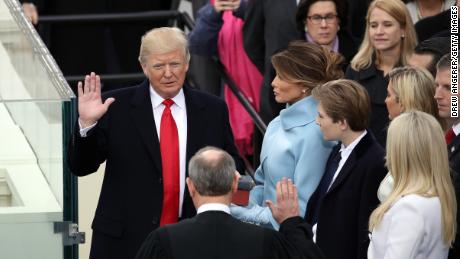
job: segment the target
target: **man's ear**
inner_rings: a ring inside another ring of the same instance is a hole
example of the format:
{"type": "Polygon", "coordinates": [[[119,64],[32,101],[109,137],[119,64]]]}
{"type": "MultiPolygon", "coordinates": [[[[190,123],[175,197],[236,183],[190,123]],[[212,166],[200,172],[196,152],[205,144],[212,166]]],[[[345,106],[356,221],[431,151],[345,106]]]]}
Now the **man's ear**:
{"type": "Polygon", "coordinates": [[[341,130],[347,130],[349,127],[348,123],[346,119],[340,119],[338,122],[341,130]]]}
{"type": "Polygon", "coordinates": [[[238,171],[235,171],[235,173],[232,184],[232,193],[234,194],[236,193],[238,189],[238,184],[240,176],[241,177],[238,171]]]}
{"type": "Polygon", "coordinates": [[[147,70],[147,64],[143,63],[144,62],[139,61],[140,65],[145,76],[147,76],[148,75],[147,70]]]}
{"type": "Polygon", "coordinates": [[[190,195],[190,197],[194,197],[196,192],[196,189],[193,183],[188,176],[186,179],[186,184],[187,184],[190,195]]]}

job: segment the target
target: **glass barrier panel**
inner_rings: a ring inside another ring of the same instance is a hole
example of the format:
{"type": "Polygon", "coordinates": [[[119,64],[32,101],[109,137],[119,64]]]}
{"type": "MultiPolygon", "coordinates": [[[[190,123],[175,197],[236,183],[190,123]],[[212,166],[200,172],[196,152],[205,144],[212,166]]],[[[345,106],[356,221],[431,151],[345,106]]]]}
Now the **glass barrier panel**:
{"type": "Polygon", "coordinates": [[[36,258],[59,259],[64,257],[63,234],[54,232],[54,223],[64,221],[64,168],[64,141],[63,136],[68,133],[72,111],[63,112],[65,104],[75,97],[56,64],[33,27],[25,18],[18,0],[0,0],[0,172],[0,258],[36,258]]]}

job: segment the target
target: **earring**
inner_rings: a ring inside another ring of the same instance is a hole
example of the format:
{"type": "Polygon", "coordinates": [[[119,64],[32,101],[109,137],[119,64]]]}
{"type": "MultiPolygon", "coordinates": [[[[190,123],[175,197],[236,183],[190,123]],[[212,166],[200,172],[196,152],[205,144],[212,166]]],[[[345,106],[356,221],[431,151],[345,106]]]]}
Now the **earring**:
{"type": "Polygon", "coordinates": [[[405,38],[405,35],[404,34],[400,37],[405,38]]]}
{"type": "Polygon", "coordinates": [[[302,91],[303,94],[306,94],[307,92],[306,88],[305,90],[304,88],[302,91]]]}

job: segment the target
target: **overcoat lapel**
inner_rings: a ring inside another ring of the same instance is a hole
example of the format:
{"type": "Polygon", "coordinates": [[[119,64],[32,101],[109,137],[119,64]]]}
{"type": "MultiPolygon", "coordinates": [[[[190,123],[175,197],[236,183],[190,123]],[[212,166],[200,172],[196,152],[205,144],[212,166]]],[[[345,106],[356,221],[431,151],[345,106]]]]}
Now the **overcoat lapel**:
{"type": "Polygon", "coordinates": [[[161,160],[160,145],[155,123],[150,96],[149,88],[150,86],[148,80],[145,80],[139,87],[134,94],[131,101],[131,105],[130,114],[133,119],[134,123],[133,127],[136,127],[139,132],[144,144],[146,148],[153,160],[158,173],[161,172],[162,165],[161,160]]]}
{"type": "MultiPolygon", "coordinates": [[[[207,121],[205,110],[205,104],[204,104],[198,100],[194,90],[187,88],[189,87],[184,86],[184,92],[186,105],[187,117],[187,134],[186,157],[186,161],[189,161],[196,151],[203,147],[203,143],[205,143],[203,135],[205,131],[206,119],[207,121]]],[[[188,176],[188,170],[186,170],[187,174],[188,176]]]]}
{"type": "Polygon", "coordinates": [[[361,139],[357,145],[353,150],[336,178],[328,192],[328,193],[331,192],[341,184],[349,175],[352,170],[356,165],[359,158],[363,156],[364,153],[367,149],[372,143],[372,139],[373,137],[368,131],[365,136],[361,139]]]}

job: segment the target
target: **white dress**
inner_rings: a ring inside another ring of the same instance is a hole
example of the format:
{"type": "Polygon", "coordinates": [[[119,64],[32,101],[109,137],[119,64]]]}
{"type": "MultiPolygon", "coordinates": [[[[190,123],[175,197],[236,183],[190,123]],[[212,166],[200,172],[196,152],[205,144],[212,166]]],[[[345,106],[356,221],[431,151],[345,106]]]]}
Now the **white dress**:
{"type": "Polygon", "coordinates": [[[398,199],[384,215],[382,221],[378,227],[372,231],[370,238],[371,239],[368,250],[368,259],[445,259],[448,255],[448,247],[444,243],[442,237],[441,208],[440,202],[438,197],[432,197],[428,198],[413,194],[398,199]]]}

